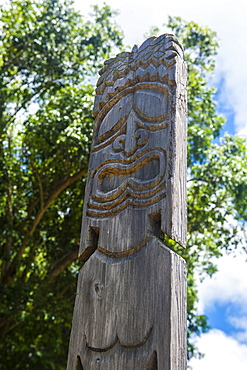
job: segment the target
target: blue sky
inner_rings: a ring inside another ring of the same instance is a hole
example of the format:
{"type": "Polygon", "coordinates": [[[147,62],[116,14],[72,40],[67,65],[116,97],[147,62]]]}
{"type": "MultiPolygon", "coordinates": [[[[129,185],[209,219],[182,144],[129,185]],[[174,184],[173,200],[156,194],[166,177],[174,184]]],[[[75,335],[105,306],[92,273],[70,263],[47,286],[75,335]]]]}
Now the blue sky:
{"type": "MultiPolygon", "coordinates": [[[[217,89],[218,89],[215,99],[217,102],[217,113],[221,114],[222,115],[226,118],[226,121],[223,128],[222,127],[221,135],[223,136],[226,132],[230,134],[230,135],[234,135],[237,134],[238,128],[234,125],[236,112],[233,106],[229,104],[226,104],[224,98],[224,93],[226,90],[226,81],[224,77],[222,76],[221,78],[217,78],[215,85],[217,85],[217,89]]],[[[247,132],[247,127],[246,130],[247,132]]]]}
{"type": "Polygon", "coordinates": [[[229,319],[229,317],[234,316],[238,316],[239,310],[238,305],[231,303],[230,304],[227,302],[223,304],[216,301],[213,307],[209,308],[205,311],[208,316],[208,323],[211,327],[216,329],[223,330],[226,334],[231,335],[235,335],[240,331],[236,329],[233,325],[229,319]]]}
{"type": "MultiPolygon", "coordinates": [[[[168,15],[179,16],[188,21],[194,21],[204,26],[208,26],[217,33],[220,40],[220,47],[216,62],[216,69],[213,82],[218,88],[217,100],[219,113],[223,114],[228,119],[224,130],[231,134],[239,134],[247,138],[247,44],[246,40],[247,30],[247,1],[241,0],[174,0],[170,1],[158,0],[147,1],[143,0],[104,0],[107,4],[120,11],[120,15],[115,19],[125,33],[125,44],[131,45],[140,44],[144,41],[144,34],[153,26],[159,26],[163,32],[168,31],[160,26],[167,21],[168,15]]],[[[236,256],[225,254],[215,262],[218,266],[218,272],[211,278],[207,278],[201,283],[198,278],[199,301],[197,313],[206,314],[213,329],[195,340],[200,351],[206,354],[202,360],[194,359],[188,364],[192,370],[233,370],[246,370],[247,364],[247,270],[246,255],[237,252],[236,256]]],[[[77,7],[86,15],[90,12],[90,4],[102,5],[104,1],[76,0],[77,7]]]]}

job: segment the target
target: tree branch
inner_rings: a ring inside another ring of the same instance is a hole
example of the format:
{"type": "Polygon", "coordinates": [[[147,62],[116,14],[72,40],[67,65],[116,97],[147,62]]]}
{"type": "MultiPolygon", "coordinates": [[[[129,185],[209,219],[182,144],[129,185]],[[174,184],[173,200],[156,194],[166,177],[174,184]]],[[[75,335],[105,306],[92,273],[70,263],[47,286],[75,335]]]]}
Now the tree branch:
{"type": "Polygon", "coordinates": [[[39,86],[36,91],[31,94],[18,105],[20,106],[17,106],[14,112],[7,121],[6,124],[6,125],[11,124],[14,120],[16,116],[21,110],[21,109],[25,108],[25,105],[29,102],[31,102],[33,98],[50,87],[55,81],[55,80],[53,81],[46,81],[44,84],[44,85],[39,86]]]}
{"type": "Polygon", "coordinates": [[[62,191],[72,184],[87,173],[88,169],[87,165],[84,169],[69,177],[62,180],[61,180],[60,184],[53,192],[48,199],[44,205],[44,207],[39,211],[34,220],[28,232],[29,235],[32,235],[34,232],[42,217],[46,211],[52,203],[62,191]]]}
{"type": "Polygon", "coordinates": [[[44,204],[44,200],[43,185],[40,177],[38,172],[35,167],[31,158],[30,159],[31,165],[33,169],[35,176],[37,179],[39,187],[40,197],[40,209],[43,209],[44,204]]]}
{"type": "Polygon", "coordinates": [[[71,263],[77,259],[78,255],[78,246],[75,246],[74,248],[64,255],[59,259],[53,263],[48,274],[48,278],[47,283],[48,284],[52,283],[57,276],[68,267],[71,263]]]}
{"type": "Polygon", "coordinates": [[[53,192],[45,203],[43,208],[39,210],[39,211],[32,223],[26,235],[23,240],[21,245],[14,258],[11,264],[5,277],[5,284],[10,285],[13,281],[15,276],[18,263],[24,252],[26,248],[26,245],[30,237],[32,236],[44,214],[49,207],[52,203],[59,195],[65,189],[76,181],[87,173],[88,168],[87,165],[84,169],[69,177],[61,180],[60,184],[53,192]]]}
{"type": "MultiPolygon", "coordinates": [[[[13,240],[13,233],[12,235],[14,218],[13,211],[13,207],[12,203],[13,193],[12,184],[10,180],[9,175],[8,169],[4,165],[3,170],[3,172],[5,176],[6,180],[7,194],[6,211],[7,227],[9,233],[10,233],[7,238],[3,251],[3,256],[1,272],[1,280],[3,280],[7,273],[9,267],[9,263],[10,251],[12,246],[13,240]]],[[[8,144],[10,149],[11,144],[10,143],[10,139],[8,139],[8,144]]],[[[4,151],[1,150],[2,155],[4,158],[4,151]]]]}

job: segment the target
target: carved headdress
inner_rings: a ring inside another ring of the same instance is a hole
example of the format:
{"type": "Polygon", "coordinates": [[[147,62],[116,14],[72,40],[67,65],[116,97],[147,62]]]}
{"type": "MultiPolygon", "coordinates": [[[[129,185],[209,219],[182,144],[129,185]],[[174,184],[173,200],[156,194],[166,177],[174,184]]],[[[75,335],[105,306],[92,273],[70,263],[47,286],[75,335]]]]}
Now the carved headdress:
{"type": "Polygon", "coordinates": [[[152,37],[146,40],[139,48],[135,45],[131,52],[123,52],[119,54],[114,58],[105,61],[103,69],[98,73],[102,76],[98,79],[94,108],[94,116],[96,117],[104,105],[118,93],[128,86],[147,81],[151,82],[158,81],[172,86],[175,82],[174,69],[169,68],[176,64],[176,59],[178,55],[183,59],[183,50],[177,39],[173,35],[165,34],[157,38],[156,37],[152,37]]]}

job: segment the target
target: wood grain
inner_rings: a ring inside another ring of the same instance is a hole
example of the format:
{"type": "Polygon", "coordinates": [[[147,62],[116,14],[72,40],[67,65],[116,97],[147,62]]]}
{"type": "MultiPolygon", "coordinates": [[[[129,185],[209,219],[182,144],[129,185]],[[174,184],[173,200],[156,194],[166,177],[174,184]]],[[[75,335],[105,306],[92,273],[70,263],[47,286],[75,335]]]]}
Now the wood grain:
{"type": "Polygon", "coordinates": [[[186,242],[186,70],[181,46],[172,34],[147,39],[138,49],[136,45],[130,53],[122,53],[104,63],[97,86],[94,110],[95,120],[94,133],[84,205],[79,258],[85,263],[79,274],[67,369],[137,370],[149,369],[170,370],[186,370],[186,287],[185,264],[182,258],[165,246],[163,242],[165,234],[184,247],[186,242]]]}
{"type": "Polygon", "coordinates": [[[130,257],[125,257],[118,259],[109,257],[97,251],[90,258],[85,264],[80,273],[79,277],[70,347],[71,351],[68,364],[68,369],[75,369],[78,355],[83,369],[89,370],[98,369],[112,370],[117,369],[141,370],[146,369],[186,369],[186,315],[185,264],[181,258],[161,243],[159,239],[152,237],[148,244],[140,251],[130,257]]]}
{"type": "MultiPolygon", "coordinates": [[[[132,208],[136,216],[142,209],[147,216],[161,210],[161,231],[184,247],[186,243],[186,102],[186,66],[182,57],[182,49],[173,35],[163,35],[158,38],[149,38],[139,49],[135,47],[131,53],[122,53],[106,62],[101,74],[96,91],[94,112],[95,116],[94,138],[90,160],[88,178],[83,216],[81,243],[79,257],[83,260],[87,259],[88,255],[83,253],[90,247],[90,227],[96,227],[100,230],[106,230],[120,224],[129,214],[127,208],[132,208]],[[113,215],[116,220],[112,222],[113,215]]],[[[99,245],[105,244],[105,233],[99,232],[99,245]]],[[[146,224],[141,226],[143,234],[147,233],[146,224]]],[[[107,244],[112,246],[115,242],[107,239],[107,244]]]]}

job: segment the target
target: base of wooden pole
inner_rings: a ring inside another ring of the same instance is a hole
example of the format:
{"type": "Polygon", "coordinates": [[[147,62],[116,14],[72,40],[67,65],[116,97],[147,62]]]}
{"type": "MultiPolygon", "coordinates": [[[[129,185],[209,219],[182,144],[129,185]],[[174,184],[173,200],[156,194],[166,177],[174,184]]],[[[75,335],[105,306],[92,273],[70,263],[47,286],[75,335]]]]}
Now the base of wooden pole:
{"type": "Polygon", "coordinates": [[[70,342],[67,370],[94,370],[98,369],[107,370],[142,370],[146,369],[173,370],[186,370],[186,282],[185,263],[183,259],[164,245],[158,238],[152,237],[150,241],[139,251],[133,255],[120,258],[113,258],[96,251],[84,265],[79,274],[78,285],[70,342]]]}

